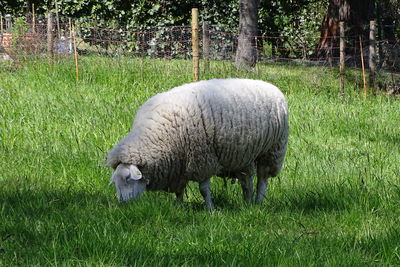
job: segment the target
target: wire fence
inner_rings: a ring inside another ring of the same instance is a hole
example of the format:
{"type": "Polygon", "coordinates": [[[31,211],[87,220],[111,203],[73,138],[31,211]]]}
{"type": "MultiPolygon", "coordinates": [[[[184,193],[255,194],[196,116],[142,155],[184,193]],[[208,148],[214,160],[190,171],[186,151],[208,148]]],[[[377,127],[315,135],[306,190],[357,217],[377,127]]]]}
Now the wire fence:
{"type": "MultiPolygon", "coordinates": [[[[51,57],[73,59],[75,48],[79,56],[94,56],[110,58],[117,60],[123,58],[181,60],[187,60],[188,67],[183,70],[190,76],[191,68],[192,48],[191,26],[183,26],[156,28],[139,31],[128,31],[98,27],[89,27],[77,25],[73,32],[72,23],[47,24],[49,23],[41,23],[21,24],[5,27],[7,23],[2,23],[0,38],[0,68],[8,67],[40,59],[51,57]]],[[[317,66],[337,67],[340,59],[339,37],[327,37],[322,40],[322,36],[271,36],[263,35],[254,37],[254,48],[258,64],[281,62],[317,66]]],[[[204,24],[199,30],[200,42],[200,57],[205,60],[230,63],[234,63],[238,44],[238,35],[216,26],[204,24]]],[[[377,73],[385,81],[385,86],[400,92],[400,41],[396,39],[377,38],[376,42],[377,56],[377,73]]],[[[346,49],[346,67],[361,68],[363,60],[368,69],[370,40],[356,36],[345,36],[346,49]]],[[[394,27],[392,24],[384,27],[394,27]]]]}

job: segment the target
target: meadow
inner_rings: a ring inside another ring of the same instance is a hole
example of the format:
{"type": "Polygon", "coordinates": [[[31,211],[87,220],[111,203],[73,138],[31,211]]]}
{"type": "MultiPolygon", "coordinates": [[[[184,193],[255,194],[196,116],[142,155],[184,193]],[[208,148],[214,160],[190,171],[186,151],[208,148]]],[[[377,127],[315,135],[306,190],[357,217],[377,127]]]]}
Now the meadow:
{"type": "Polygon", "coordinates": [[[212,179],[212,190],[217,210],[211,214],[206,210],[196,184],[189,184],[182,205],[176,205],[173,194],[162,192],[146,192],[140,200],[123,204],[116,202],[115,188],[108,185],[112,170],[103,167],[106,154],[130,129],[133,117],[139,106],[154,94],[191,81],[191,66],[189,61],[114,59],[82,57],[80,61],[80,80],[75,82],[74,62],[49,63],[45,61],[26,63],[17,69],[0,69],[0,266],[191,266],[331,266],[400,265],[400,99],[382,94],[363,96],[359,87],[359,72],[348,71],[345,97],[338,96],[338,71],[330,68],[275,64],[259,65],[255,72],[237,72],[230,64],[212,62],[209,70],[201,75],[201,79],[229,77],[245,77],[265,80],[278,85],[287,97],[290,111],[290,137],[285,165],[279,177],[272,179],[263,205],[247,205],[243,203],[239,183],[223,185],[222,179],[212,179]]]}

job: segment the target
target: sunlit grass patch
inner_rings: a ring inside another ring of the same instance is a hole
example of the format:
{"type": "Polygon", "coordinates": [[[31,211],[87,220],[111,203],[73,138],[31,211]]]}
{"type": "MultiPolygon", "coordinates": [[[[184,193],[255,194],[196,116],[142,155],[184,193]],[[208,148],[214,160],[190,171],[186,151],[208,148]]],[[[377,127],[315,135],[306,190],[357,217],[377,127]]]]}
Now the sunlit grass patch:
{"type": "Polygon", "coordinates": [[[211,183],[217,211],[211,214],[206,211],[196,183],[190,183],[186,191],[184,205],[175,204],[174,195],[163,192],[146,192],[139,201],[119,205],[115,196],[115,188],[108,187],[111,171],[103,167],[106,152],[128,132],[137,109],[151,96],[192,80],[190,61],[123,59],[118,60],[98,57],[80,57],[80,81],[75,81],[74,62],[52,63],[44,61],[15,70],[0,71],[0,265],[164,265],[181,266],[216,265],[253,266],[276,265],[399,265],[400,229],[398,224],[400,197],[399,99],[381,95],[364,97],[350,80],[347,86],[349,92],[343,99],[338,96],[337,72],[329,68],[265,64],[253,72],[240,72],[228,63],[212,62],[208,71],[201,74],[202,79],[229,77],[245,77],[265,80],[276,84],[287,95],[290,111],[290,130],[289,147],[285,164],[280,176],[271,180],[267,197],[263,206],[247,205],[241,201],[241,187],[216,177],[211,183]]]}

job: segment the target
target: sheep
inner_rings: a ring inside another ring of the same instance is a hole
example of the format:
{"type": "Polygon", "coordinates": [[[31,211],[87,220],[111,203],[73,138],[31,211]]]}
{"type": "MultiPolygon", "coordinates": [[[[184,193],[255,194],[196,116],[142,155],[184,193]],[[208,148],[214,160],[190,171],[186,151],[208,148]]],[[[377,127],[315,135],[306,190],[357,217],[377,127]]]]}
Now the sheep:
{"type": "Polygon", "coordinates": [[[281,171],[288,143],[288,104],[282,92],[274,85],[258,80],[230,78],[232,79],[216,79],[185,84],[154,96],[144,103],[138,110],[130,133],[108,152],[106,166],[115,169],[110,182],[116,186],[118,200],[123,201],[139,198],[144,190],[161,190],[175,193],[178,201],[183,201],[184,190],[189,180],[199,182],[199,189],[209,210],[214,210],[210,187],[210,178],[214,176],[238,178],[242,187],[244,201],[262,203],[268,184],[268,178],[277,176],[281,171]],[[253,200],[253,174],[256,169],[257,179],[257,193],[253,200]]]}

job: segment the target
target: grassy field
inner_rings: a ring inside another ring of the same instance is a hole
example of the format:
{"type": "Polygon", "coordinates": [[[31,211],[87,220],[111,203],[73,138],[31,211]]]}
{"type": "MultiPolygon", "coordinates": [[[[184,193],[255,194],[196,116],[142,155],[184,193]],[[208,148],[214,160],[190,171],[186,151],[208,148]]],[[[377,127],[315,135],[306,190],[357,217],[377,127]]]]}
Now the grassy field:
{"type": "Polygon", "coordinates": [[[202,79],[225,77],[249,77],[269,81],[281,88],[288,98],[290,110],[290,142],[285,165],[280,176],[272,180],[264,205],[248,205],[242,203],[240,186],[234,183],[224,187],[220,179],[213,179],[212,186],[217,211],[211,214],[205,210],[196,184],[189,184],[183,205],[176,205],[172,194],[161,192],[146,192],[139,201],[120,205],[115,198],[115,188],[107,186],[112,170],[103,168],[106,152],[129,131],[135,111],[148,97],[191,80],[190,62],[153,60],[113,60],[81,58],[80,81],[75,83],[73,62],[50,65],[45,62],[29,64],[17,70],[0,70],[0,266],[30,265],[137,266],[262,266],[268,265],[293,266],[305,265],[328,266],[400,265],[400,100],[382,95],[361,97],[353,73],[349,73],[346,96],[338,98],[338,75],[335,70],[318,67],[275,65],[260,65],[255,73],[242,73],[234,71],[229,64],[214,63],[202,79]]]}

